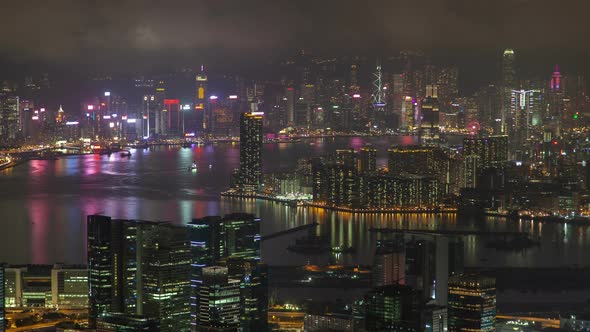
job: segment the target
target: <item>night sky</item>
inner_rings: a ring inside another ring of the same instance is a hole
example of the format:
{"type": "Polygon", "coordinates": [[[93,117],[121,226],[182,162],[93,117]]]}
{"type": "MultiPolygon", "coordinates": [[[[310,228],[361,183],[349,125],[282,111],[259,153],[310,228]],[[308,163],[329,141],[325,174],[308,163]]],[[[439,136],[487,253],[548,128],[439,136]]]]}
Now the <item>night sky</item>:
{"type": "Polygon", "coordinates": [[[408,48],[419,48],[446,55],[497,56],[501,49],[510,47],[539,61],[541,52],[549,63],[556,61],[580,62],[590,49],[585,37],[588,30],[587,18],[590,2],[583,0],[410,0],[340,1],[324,0],[278,1],[174,0],[160,1],[138,0],[102,1],[74,0],[3,0],[0,12],[0,59],[4,64],[43,63],[57,65],[80,65],[124,67],[145,63],[155,64],[188,59],[199,61],[234,61],[267,60],[299,48],[311,49],[318,54],[335,54],[361,52],[366,54],[381,53],[408,48]]]}

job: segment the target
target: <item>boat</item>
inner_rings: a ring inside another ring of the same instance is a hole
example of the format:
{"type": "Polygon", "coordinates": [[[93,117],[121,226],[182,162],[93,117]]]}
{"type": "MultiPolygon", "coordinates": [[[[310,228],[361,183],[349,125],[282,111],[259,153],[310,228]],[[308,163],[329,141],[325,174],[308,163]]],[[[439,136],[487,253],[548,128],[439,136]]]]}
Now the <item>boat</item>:
{"type": "Polygon", "coordinates": [[[190,171],[197,171],[197,165],[195,161],[193,161],[192,165],[187,169],[190,171]]]}
{"type": "Polygon", "coordinates": [[[348,246],[337,246],[331,248],[332,253],[348,254],[352,254],[356,253],[356,249],[354,247],[348,246]]]}

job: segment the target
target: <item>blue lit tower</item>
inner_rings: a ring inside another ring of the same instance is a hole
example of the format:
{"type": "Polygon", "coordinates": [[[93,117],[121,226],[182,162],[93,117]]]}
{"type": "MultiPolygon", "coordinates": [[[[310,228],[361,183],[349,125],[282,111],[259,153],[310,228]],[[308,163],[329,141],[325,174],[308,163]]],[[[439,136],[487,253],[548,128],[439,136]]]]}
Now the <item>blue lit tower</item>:
{"type": "Polygon", "coordinates": [[[386,122],[386,118],[385,109],[386,106],[385,91],[382,78],[382,72],[381,61],[377,59],[377,63],[375,71],[373,74],[373,80],[372,84],[373,86],[372,103],[375,115],[375,119],[380,125],[384,126],[386,122]]]}

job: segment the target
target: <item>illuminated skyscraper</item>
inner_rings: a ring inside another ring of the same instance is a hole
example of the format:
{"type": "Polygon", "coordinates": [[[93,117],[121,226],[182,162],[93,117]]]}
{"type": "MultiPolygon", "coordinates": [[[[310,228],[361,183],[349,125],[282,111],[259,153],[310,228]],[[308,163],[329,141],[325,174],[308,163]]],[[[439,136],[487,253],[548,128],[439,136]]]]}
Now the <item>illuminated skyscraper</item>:
{"type": "Polygon", "coordinates": [[[88,256],[90,311],[89,325],[94,328],[98,319],[109,314],[118,313],[142,316],[159,321],[161,331],[188,331],[190,319],[190,249],[186,228],[165,223],[129,220],[113,220],[109,217],[93,215],[88,217],[88,256]]]}
{"type": "Polygon", "coordinates": [[[366,313],[365,316],[365,327],[367,331],[403,331],[414,332],[422,331],[421,314],[422,302],[420,292],[413,289],[407,286],[399,285],[390,285],[376,288],[368,292],[365,296],[366,313]]]}
{"type": "Polygon", "coordinates": [[[468,137],[463,140],[463,156],[476,155],[479,157],[479,162],[482,167],[503,166],[508,160],[508,140],[507,136],[492,136],[488,137],[468,137]]]}
{"type": "Polygon", "coordinates": [[[416,113],[415,110],[416,103],[414,99],[410,96],[405,96],[403,101],[402,108],[402,116],[401,127],[410,131],[414,129],[416,121],[415,120],[416,113]]]}
{"type": "MultiPolygon", "coordinates": [[[[260,261],[260,225],[261,219],[249,214],[235,213],[223,217],[217,216],[210,216],[193,220],[188,226],[189,237],[191,245],[192,259],[192,269],[191,284],[193,292],[191,301],[192,311],[192,324],[197,325],[199,321],[199,306],[200,288],[203,283],[203,269],[209,266],[226,264],[233,267],[231,277],[242,282],[243,286],[249,289],[244,294],[249,300],[242,300],[246,303],[267,301],[267,289],[259,285],[266,284],[266,271],[257,265],[260,261]],[[228,263],[230,259],[232,264],[228,263]]],[[[243,318],[248,321],[256,320],[252,316],[263,311],[261,307],[257,310],[251,309],[247,310],[242,307],[244,315],[248,314],[249,318],[243,318]]]]}
{"type": "Polygon", "coordinates": [[[240,326],[240,281],[236,279],[230,279],[228,276],[228,268],[219,266],[203,267],[203,282],[199,288],[198,305],[198,331],[237,331],[240,326]]]}
{"type": "Polygon", "coordinates": [[[375,287],[397,284],[404,285],[405,283],[405,250],[404,245],[403,240],[392,240],[388,241],[384,240],[378,241],[374,259],[373,272],[373,283],[375,287]]]}
{"type": "Polygon", "coordinates": [[[255,192],[261,183],[262,169],[262,113],[242,113],[240,120],[240,187],[247,192],[255,192]]]}
{"type": "Polygon", "coordinates": [[[459,331],[495,331],[496,307],[496,290],[495,279],[487,277],[471,274],[461,274],[449,278],[448,289],[448,330],[452,332],[459,331]]]}
{"type": "Polygon", "coordinates": [[[197,119],[201,119],[202,125],[202,130],[208,131],[211,124],[212,117],[211,111],[208,107],[208,102],[206,94],[207,92],[208,78],[204,71],[204,66],[201,66],[200,72],[196,75],[195,80],[195,90],[194,105],[194,109],[197,113],[197,119]]]}
{"type": "Polygon", "coordinates": [[[21,125],[21,117],[20,112],[19,97],[11,96],[0,98],[0,138],[12,140],[17,139],[20,135],[22,130],[21,125]]]}
{"type": "Polygon", "coordinates": [[[426,85],[426,95],[421,104],[421,111],[420,132],[422,137],[428,139],[433,139],[438,138],[439,130],[439,115],[438,90],[437,86],[433,85],[426,85]]]}
{"type": "Polygon", "coordinates": [[[517,82],[515,64],[515,54],[514,50],[510,49],[506,49],[503,53],[502,60],[502,99],[501,126],[503,134],[507,134],[508,129],[508,125],[507,121],[509,117],[510,111],[511,102],[512,94],[512,90],[517,88],[516,84],[517,82]]]}

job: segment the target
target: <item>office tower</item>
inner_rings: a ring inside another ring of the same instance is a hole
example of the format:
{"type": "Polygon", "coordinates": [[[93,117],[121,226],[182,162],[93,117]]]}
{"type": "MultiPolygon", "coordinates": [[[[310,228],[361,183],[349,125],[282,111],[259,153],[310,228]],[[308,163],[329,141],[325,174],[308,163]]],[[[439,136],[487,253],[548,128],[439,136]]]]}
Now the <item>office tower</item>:
{"type": "Polygon", "coordinates": [[[245,258],[229,258],[227,262],[228,270],[228,274],[230,278],[240,280],[240,323],[241,331],[247,332],[266,331],[268,328],[268,276],[267,265],[260,263],[259,259],[245,258]]]}
{"type": "Polygon", "coordinates": [[[0,332],[4,332],[7,328],[6,323],[6,291],[5,289],[6,285],[6,281],[5,276],[6,278],[5,269],[5,264],[1,263],[0,264],[0,332]]]}
{"type": "Polygon", "coordinates": [[[112,220],[107,216],[90,215],[88,219],[88,255],[90,310],[90,326],[95,328],[97,319],[111,313],[119,313],[144,316],[148,318],[158,319],[161,331],[185,331],[189,330],[190,312],[190,249],[186,228],[175,226],[165,223],[128,220],[112,220]]]}
{"type": "Polygon", "coordinates": [[[381,240],[377,242],[377,244],[373,267],[373,285],[376,287],[396,284],[405,285],[405,250],[403,240],[397,239],[395,240],[381,240]]]}
{"type": "Polygon", "coordinates": [[[402,123],[401,127],[410,131],[415,129],[416,125],[415,115],[416,117],[415,107],[418,103],[410,96],[405,96],[403,101],[402,110],[402,119],[401,123],[402,123]]]}
{"type": "MultiPolygon", "coordinates": [[[[192,271],[191,284],[192,288],[191,311],[193,325],[198,324],[200,287],[203,282],[203,271],[205,267],[221,264],[226,264],[230,259],[234,262],[240,260],[243,272],[241,276],[236,269],[232,269],[232,276],[243,281],[243,286],[250,290],[246,297],[258,296],[261,289],[257,285],[266,283],[266,272],[260,267],[253,268],[253,262],[260,262],[260,225],[261,219],[249,214],[235,213],[223,217],[215,216],[210,216],[198,219],[194,219],[188,225],[188,229],[192,255],[192,271]],[[246,283],[246,276],[249,277],[246,283]],[[256,291],[252,291],[255,287],[256,291]]],[[[263,302],[266,295],[256,301],[263,302]]],[[[267,290],[264,286],[262,289],[266,294],[267,290]]]]}
{"type": "Polygon", "coordinates": [[[369,173],[377,171],[376,157],[377,159],[377,149],[368,147],[362,147],[359,154],[360,160],[360,164],[359,173],[369,173]]]}
{"type": "Polygon", "coordinates": [[[150,318],[140,315],[116,313],[110,313],[98,318],[96,332],[109,332],[134,331],[160,331],[160,327],[159,320],[155,318],[150,318]]]}
{"type": "Polygon", "coordinates": [[[491,136],[489,137],[466,137],[463,141],[463,156],[475,155],[478,156],[482,167],[503,166],[508,160],[508,136],[491,136]]]}
{"type": "Polygon", "coordinates": [[[426,93],[425,97],[422,101],[421,106],[421,112],[420,131],[423,138],[430,139],[438,138],[439,130],[439,113],[438,90],[437,86],[433,85],[426,85],[426,93]]]}
{"type": "Polygon", "coordinates": [[[403,118],[402,112],[404,101],[404,79],[403,74],[394,74],[392,80],[392,97],[393,101],[392,106],[392,111],[397,118],[400,119],[400,125],[403,118]]]}
{"type": "Polygon", "coordinates": [[[78,308],[88,308],[88,269],[84,266],[66,266],[59,264],[55,264],[51,270],[51,281],[52,307],[61,309],[78,308]]]}
{"type": "Polygon", "coordinates": [[[304,317],[304,326],[302,330],[312,332],[330,331],[351,332],[356,331],[354,317],[346,314],[336,313],[328,312],[330,313],[306,313],[304,317]]]}
{"type": "Polygon", "coordinates": [[[550,80],[550,86],[548,99],[549,105],[549,113],[547,116],[547,121],[555,130],[556,136],[560,136],[560,131],[562,127],[562,120],[565,106],[564,103],[564,94],[561,74],[560,74],[558,65],[557,64],[550,80]]]}
{"type": "Polygon", "coordinates": [[[445,306],[433,305],[427,305],[423,311],[423,323],[425,327],[425,332],[444,332],[448,330],[448,313],[446,305],[445,306]]]}
{"type": "Polygon", "coordinates": [[[184,123],[184,119],[181,113],[182,111],[182,107],[179,99],[164,99],[163,103],[164,105],[162,122],[161,123],[161,134],[168,134],[177,135],[182,133],[184,123]]]}
{"type": "Polygon", "coordinates": [[[496,135],[500,135],[502,130],[502,101],[503,88],[494,85],[490,85],[479,89],[475,96],[477,105],[479,123],[481,128],[486,128],[492,131],[496,135]]]}
{"type": "Polygon", "coordinates": [[[461,273],[463,272],[463,253],[464,247],[461,239],[437,234],[425,234],[421,235],[413,235],[407,243],[405,248],[406,258],[406,271],[405,284],[421,291],[424,300],[427,302],[432,300],[436,305],[446,305],[447,299],[447,286],[449,276],[461,273]]]}
{"type": "Polygon", "coordinates": [[[448,330],[452,332],[457,331],[495,331],[496,303],[496,294],[495,279],[488,277],[472,274],[461,274],[449,278],[448,307],[448,330]]]}
{"type": "Polygon", "coordinates": [[[502,60],[502,100],[501,123],[501,134],[508,134],[508,125],[507,121],[509,117],[512,93],[512,90],[515,90],[517,88],[516,84],[517,82],[515,64],[515,54],[514,50],[510,49],[506,49],[503,53],[502,60]]]}
{"type": "Polygon", "coordinates": [[[257,113],[242,113],[240,121],[240,184],[242,189],[248,192],[255,192],[261,183],[262,169],[262,115],[257,113]]]}
{"type": "Polygon", "coordinates": [[[211,108],[208,107],[208,100],[206,94],[207,92],[208,78],[204,70],[204,66],[201,66],[201,70],[195,77],[195,88],[194,105],[194,109],[197,113],[196,114],[196,119],[195,128],[190,127],[190,131],[200,129],[208,132],[211,125],[212,117],[211,108]]]}
{"type": "Polygon", "coordinates": [[[295,123],[295,91],[293,87],[288,87],[286,90],[286,100],[287,120],[287,124],[292,127],[295,123]]]}
{"type": "Polygon", "coordinates": [[[21,116],[19,112],[20,110],[19,97],[13,96],[9,96],[0,99],[0,137],[9,140],[13,140],[18,139],[20,135],[22,130],[21,125],[21,116]]]}
{"type": "Polygon", "coordinates": [[[202,271],[203,278],[201,286],[199,287],[198,306],[198,331],[237,331],[240,326],[240,281],[228,278],[228,268],[219,266],[204,267],[202,271]]]}
{"type": "Polygon", "coordinates": [[[391,285],[374,288],[365,295],[365,304],[366,308],[365,321],[365,327],[367,331],[422,331],[421,314],[422,301],[420,292],[410,287],[402,285],[391,285]]]}

